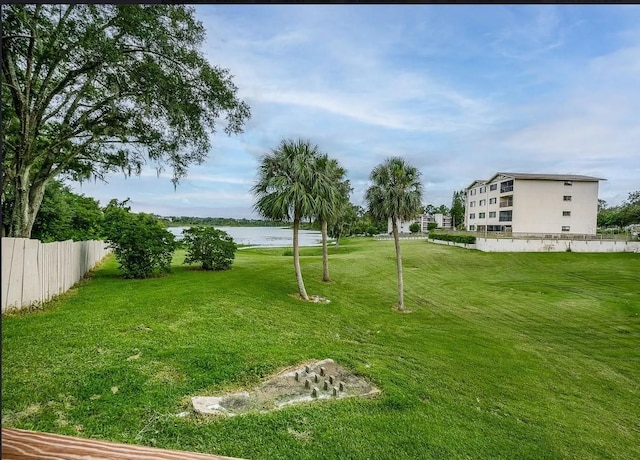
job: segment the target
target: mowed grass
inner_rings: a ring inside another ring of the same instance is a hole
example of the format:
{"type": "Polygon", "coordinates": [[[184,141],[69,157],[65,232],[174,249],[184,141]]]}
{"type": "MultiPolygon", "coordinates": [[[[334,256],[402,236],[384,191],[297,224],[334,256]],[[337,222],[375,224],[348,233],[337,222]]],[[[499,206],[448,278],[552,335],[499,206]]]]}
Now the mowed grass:
{"type": "Polygon", "coordinates": [[[112,257],[88,279],[41,312],[2,318],[2,406],[3,426],[244,458],[346,458],[350,459],[479,458],[603,458],[640,459],[640,254],[519,253],[490,254],[416,241],[403,241],[406,304],[414,313],[404,315],[391,309],[397,300],[393,242],[351,238],[330,252],[331,283],[322,283],[320,248],[302,249],[302,267],[308,292],[330,298],[330,304],[303,303],[291,296],[297,291],[291,258],[285,249],[239,250],[232,271],[206,273],[181,264],[184,254],[176,254],[172,275],[146,280],[121,280],[112,257]],[[270,413],[224,418],[176,416],[190,409],[190,397],[251,388],[283,367],[329,357],[370,381],[383,392],[376,398],[333,401],[290,407],[270,413]]]}

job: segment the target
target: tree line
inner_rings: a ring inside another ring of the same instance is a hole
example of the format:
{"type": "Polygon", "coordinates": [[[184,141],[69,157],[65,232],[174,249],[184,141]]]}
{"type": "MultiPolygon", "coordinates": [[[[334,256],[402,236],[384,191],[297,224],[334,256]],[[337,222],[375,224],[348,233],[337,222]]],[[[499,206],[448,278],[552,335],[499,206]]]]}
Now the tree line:
{"type": "Polygon", "coordinates": [[[598,200],[598,212],[597,221],[598,227],[605,228],[624,228],[633,224],[640,224],[640,191],[629,192],[628,198],[621,204],[617,206],[608,206],[605,200],[598,200]]]}

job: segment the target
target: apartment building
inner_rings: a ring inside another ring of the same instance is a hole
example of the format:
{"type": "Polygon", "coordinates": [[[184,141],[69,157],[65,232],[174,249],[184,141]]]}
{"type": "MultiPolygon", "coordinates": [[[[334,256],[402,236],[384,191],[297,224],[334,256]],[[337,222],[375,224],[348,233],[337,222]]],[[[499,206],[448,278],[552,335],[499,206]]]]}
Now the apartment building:
{"type": "MultiPolygon", "coordinates": [[[[452,222],[451,217],[440,213],[433,214],[421,214],[414,219],[403,221],[398,220],[398,227],[399,233],[410,233],[409,226],[416,222],[420,224],[421,232],[426,234],[428,231],[428,224],[434,222],[437,224],[438,228],[443,228],[448,229],[452,227],[452,222]]],[[[392,233],[391,217],[388,220],[388,233],[392,233]]]]}
{"type": "Polygon", "coordinates": [[[466,188],[465,228],[470,231],[485,232],[510,232],[514,234],[542,234],[546,235],[579,234],[595,234],[597,226],[597,206],[599,181],[607,179],[580,175],[514,173],[498,172],[487,180],[476,180],[466,188]]]}

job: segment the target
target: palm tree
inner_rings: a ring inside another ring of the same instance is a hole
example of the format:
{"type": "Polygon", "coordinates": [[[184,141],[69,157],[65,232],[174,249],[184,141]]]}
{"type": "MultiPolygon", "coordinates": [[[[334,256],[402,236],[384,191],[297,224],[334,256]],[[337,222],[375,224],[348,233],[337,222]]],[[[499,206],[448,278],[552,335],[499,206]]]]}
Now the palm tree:
{"type": "Polygon", "coordinates": [[[409,165],[400,157],[387,158],[382,164],[375,167],[370,174],[370,180],[374,183],[366,191],[365,198],[369,205],[369,210],[374,218],[385,219],[391,218],[395,245],[398,283],[398,301],[397,310],[405,311],[404,303],[402,262],[398,230],[398,223],[400,219],[406,220],[415,216],[420,209],[422,197],[422,185],[420,181],[420,173],[416,168],[409,165]]]}
{"type": "Polygon", "coordinates": [[[316,217],[321,223],[322,242],[323,254],[323,276],[322,280],[325,282],[330,282],[328,260],[328,223],[337,220],[339,216],[340,209],[344,201],[348,201],[348,196],[351,190],[349,181],[344,178],[346,170],[340,166],[337,160],[329,158],[326,154],[322,154],[318,159],[316,164],[318,175],[317,179],[314,185],[317,193],[317,213],[316,217]]]}
{"type": "Polygon", "coordinates": [[[316,163],[320,155],[317,145],[313,145],[309,140],[282,140],[278,147],[262,157],[257,183],[251,188],[257,199],[253,209],[267,219],[278,220],[289,220],[293,217],[293,252],[294,264],[299,294],[305,300],[309,300],[302,276],[299,257],[299,231],[300,223],[303,218],[315,217],[317,206],[317,195],[322,188],[318,183],[316,163]]]}

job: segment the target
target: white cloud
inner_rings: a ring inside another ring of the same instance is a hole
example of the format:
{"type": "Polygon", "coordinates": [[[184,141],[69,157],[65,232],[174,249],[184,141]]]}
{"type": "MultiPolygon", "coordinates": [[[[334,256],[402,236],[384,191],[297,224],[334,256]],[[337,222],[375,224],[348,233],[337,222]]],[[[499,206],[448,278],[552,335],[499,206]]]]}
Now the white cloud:
{"type": "Polygon", "coordinates": [[[145,171],[141,179],[116,180],[108,187],[93,188],[101,197],[130,196],[142,206],[157,207],[170,215],[252,215],[250,188],[256,176],[259,158],[286,137],[310,138],[347,168],[354,190],[351,200],[360,205],[371,169],[389,156],[402,155],[422,171],[427,203],[450,205],[452,192],[501,170],[529,172],[570,172],[603,176],[609,180],[601,185],[601,196],[613,205],[626,197],[628,192],[639,188],[638,149],[640,142],[640,35],[636,26],[640,10],[612,6],[584,7],[541,6],[319,5],[209,5],[196,8],[208,31],[206,54],[213,63],[230,69],[241,96],[250,103],[253,115],[241,136],[215,135],[209,160],[193,168],[174,192],[168,171],[157,178],[154,170],[145,171]]]}

